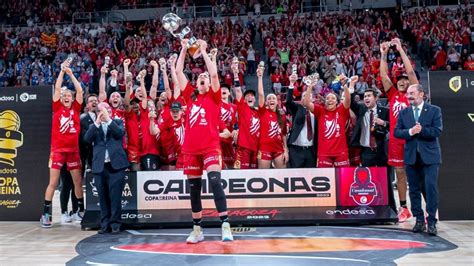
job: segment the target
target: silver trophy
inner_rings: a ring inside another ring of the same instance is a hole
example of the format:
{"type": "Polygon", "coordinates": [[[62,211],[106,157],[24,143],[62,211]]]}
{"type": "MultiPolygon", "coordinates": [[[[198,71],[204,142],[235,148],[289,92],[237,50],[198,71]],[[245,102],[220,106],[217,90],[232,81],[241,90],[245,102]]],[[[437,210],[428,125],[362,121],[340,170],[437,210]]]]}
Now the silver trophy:
{"type": "Polygon", "coordinates": [[[167,70],[166,69],[166,65],[167,63],[165,59],[165,58],[160,58],[158,62],[160,66],[160,70],[163,71],[167,70]]]}
{"type": "Polygon", "coordinates": [[[303,79],[302,80],[305,85],[309,86],[314,83],[316,83],[319,79],[319,74],[317,73],[313,73],[315,74],[312,74],[308,76],[303,77],[303,79]]]}
{"type": "MultiPolygon", "coordinates": [[[[187,26],[183,28],[179,31],[182,20],[180,17],[173,13],[167,13],[162,19],[163,28],[170,33],[175,37],[181,40],[185,38],[185,36],[191,33],[191,29],[187,26]]],[[[188,41],[187,46],[188,52],[194,59],[198,58],[201,54],[200,55],[199,45],[195,37],[191,36],[188,41]]]]}
{"type": "Polygon", "coordinates": [[[296,75],[297,73],[297,66],[298,65],[294,64],[292,66],[292,75],[296,75]]]}

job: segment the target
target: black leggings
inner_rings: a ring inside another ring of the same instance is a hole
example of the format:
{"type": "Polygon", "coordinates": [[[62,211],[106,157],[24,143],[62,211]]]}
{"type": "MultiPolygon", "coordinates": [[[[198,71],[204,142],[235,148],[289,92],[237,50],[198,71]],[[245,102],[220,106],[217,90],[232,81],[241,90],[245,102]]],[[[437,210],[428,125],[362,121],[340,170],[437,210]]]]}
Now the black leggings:
{"type": "Polygon", "coordinates": [[[66,165],[64,165],[61,170],[61,171],[60,175],[62,184],[62,188],[60,192],[60,197],[61,213],[63,213],[67,212],[68,208],[69,197],[71,197],[72,209],[73,213],[78,211],[78,201],[75,194],[74,188],[74,184],[70,172],[66,170],[66,165]]]}

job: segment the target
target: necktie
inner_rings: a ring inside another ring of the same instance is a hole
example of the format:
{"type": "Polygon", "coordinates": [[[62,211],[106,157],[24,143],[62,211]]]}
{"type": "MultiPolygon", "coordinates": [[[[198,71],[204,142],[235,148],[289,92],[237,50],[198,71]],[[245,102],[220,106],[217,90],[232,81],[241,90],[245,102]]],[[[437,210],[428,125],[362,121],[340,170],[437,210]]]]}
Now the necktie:
{"type": "Polygon", "coordinates": [[[314,140],[313,139],[314,135],[313,134],[313,130],[312,128],[311,117],[310,113],[307,109],[306,113],[306,117],[307,133],[307,137],[308,141],[314,140]]]}
{"type": "Polygon", "coordinates": [[[415,122],[418,122],[419,116],[419,108],[417,107],[415,107],[415,122]]]}
{"type": "Polygon", "coordinates": [[[370,148],[374,149],[375,148],[377,147],[376,141],[374,133],[375,131],[374,129],[375,125],[374,121],[375,117],[374,112],[373,110],[370,110],[370,131],[369,144],[370,148]]]}

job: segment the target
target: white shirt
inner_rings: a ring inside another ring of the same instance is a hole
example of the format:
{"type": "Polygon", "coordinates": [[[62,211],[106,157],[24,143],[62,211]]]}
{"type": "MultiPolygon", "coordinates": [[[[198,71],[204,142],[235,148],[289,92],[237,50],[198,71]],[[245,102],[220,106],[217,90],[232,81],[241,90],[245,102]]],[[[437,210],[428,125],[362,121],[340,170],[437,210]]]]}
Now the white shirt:
{"type": "Polygon", "coordinates": [[[370,147],[370,127],[371,129],[370,120],[370,111],[372,110],[374,114],[374,121],[377,116],[377,106],[372,107],[374,108],[368,109],[363,118],[363,123],[361,128],[360,145],[364,147],[370,147]]]}
{"type": "MultiPolygon", "coordinates": [[[[107,121],[109,122],[101,122],[101,124],[98,124],[94,122],[95,126],[99,129],[101,128],[103,130],[106,140],[107,136],[108,127],[112,122],[112,120],[107,121]]],[[[104,162],[107,163],[111,161],[110,158],[107,148],[105,154],[105,158],[104,162]]]]}
{"type": "Polygon", "coordinates": [[[91,117],[92,121],[95,121],[96,119],[96,113],[94,112],[88,112],[89,116],[91,117]]]}
{"type": "MultiPolygon", "coordinates": [[[[307,137],[307,125],[308,127],[306,120],[306,112],[305,115],[305,122],[303,128],[302,128],[298,137],[293,144],[293,145],[303,147],[308,147],[313,145],[313,139],[309,141],[307,137]]],[[[314,116],[312,112],[308,112],[310,113],[311,121],[311,126],[313,130],[313,137],[315,133],[314,119],[314,116]]],[[[308,111],[307,108],[306,111],[308,111]]]]}

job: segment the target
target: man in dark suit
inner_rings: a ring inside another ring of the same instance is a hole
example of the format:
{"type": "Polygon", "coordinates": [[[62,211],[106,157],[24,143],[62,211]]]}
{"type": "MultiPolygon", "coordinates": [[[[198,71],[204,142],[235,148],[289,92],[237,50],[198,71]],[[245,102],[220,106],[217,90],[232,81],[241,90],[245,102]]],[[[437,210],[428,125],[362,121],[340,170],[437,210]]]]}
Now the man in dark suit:
{"type": "Polygon", "coordinates": [[[411,209],[414,217],[416,217],[416,223],[412,231],[417,233],[422,232],[427,229],[424,220],[424,213],[421,206],[421,182],[424,182],[426,193],[426,210],[428,213],[428,228],[427,230],[430,235],[437,235],[436,222],[437,222],[436,215],[438,207],[438,189],[437,185],[439,166],[441,162],[441,151],[439,143],[439,137],[443,128],[441,109],[437,106],[431,105],[423,101],[424,91],[421,85],[416,84],[409,87],[406,95],[411,105],[411,108],[406,108],[400,112],[396,128],[394,133],[395,137],[407,140],[406,141],[404,152],[404,158],[409,186],[409,194],[411,202],[411,209]]]}
{"type": "Polygon", "coordinates": [[[290,86],[289,86],[286,98],[286,104],[287,110],[292,114],[292,127],[287,141],[289,152],[289,168],[307,168],[316,167],[316,132],[315,127],[316,123],[314,115],[308,110],[300,104],[296,103],[293,98],[293,93],[294,89],[293,85],[297,81],[298,75],[294,74],[289,77],[290,81],[290,86]]]}
{"type": "Polygon", "coordinates": [[[81,173],[86,173],[86,169],[90,169],[92,162],[92,147],[89,143],[85,142],[84,137],[91,124],[93,124],[96,119],[96,110],[98,102],[98,97],[94,94],[89,94],[86,98],[86,109],[84,113],[80,117],[80,137],[79,141],[80,145],[80,156],[82,164],[83,172],[81,173]]]}
{"type": "Polygon", "coordinates": [[[114,233],[120,232],[121,222],[121,212],[122,208],[121,203],[122,193],[125,182],[125,170],[129,165],[125,151],[123,148],[123,137],[125,134],[123,123],[120,119],[111,119],[112,110],[107,103],[100,103],[98,106],[98,111],[96,120],[89,128],[85,136],[85,141],[92,144],[93,148],[92,171],[97,187],[101,212],[101,229],[97,232],[101,234],[111,231],[114,233]]]}
{"type": "Polygon", "coordinates": [[[351,109],[357,115],[357,120],[350,143],[351,146],[361,148],[361,163],[363,167],[380,166],[387,166],[387,157],[385,148],[386,138],[389,128],[389,111],[387,108],[377,105],[378,96],[376,91],[368,88],[364,93],[364,103],[358,103],[353,100],[351,102],[351,109]]]}

